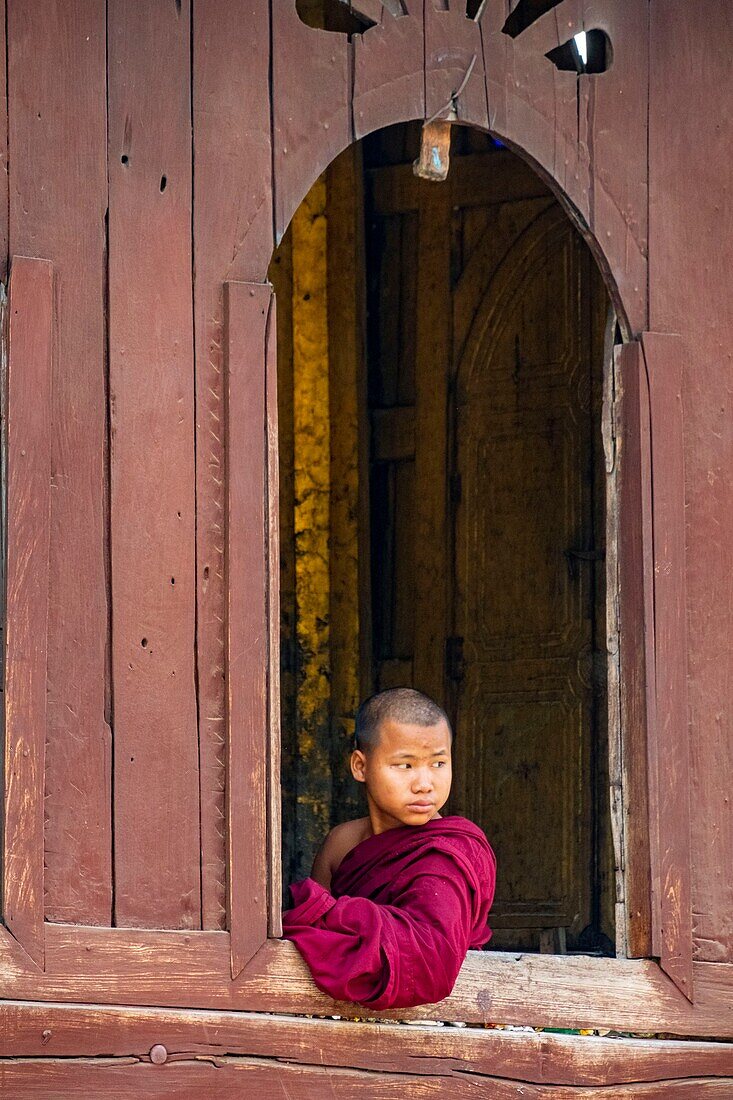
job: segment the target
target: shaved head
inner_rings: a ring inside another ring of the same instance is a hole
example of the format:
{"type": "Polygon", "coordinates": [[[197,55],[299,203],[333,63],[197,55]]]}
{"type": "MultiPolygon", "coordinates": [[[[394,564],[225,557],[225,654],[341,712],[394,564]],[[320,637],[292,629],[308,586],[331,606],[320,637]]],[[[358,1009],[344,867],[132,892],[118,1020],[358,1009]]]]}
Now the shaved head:
{"type": "Polygon", "coordinates": [[[431,728],[444,720],[450,730],[450,723],[443,709],[427,696],[412,688],[401,687],[385,690],[370,697],[363,702],[357,711],[355,727],[355,747],[365,753],[377,745],[381,725],[387,719],[400,723],[431,728]]]}

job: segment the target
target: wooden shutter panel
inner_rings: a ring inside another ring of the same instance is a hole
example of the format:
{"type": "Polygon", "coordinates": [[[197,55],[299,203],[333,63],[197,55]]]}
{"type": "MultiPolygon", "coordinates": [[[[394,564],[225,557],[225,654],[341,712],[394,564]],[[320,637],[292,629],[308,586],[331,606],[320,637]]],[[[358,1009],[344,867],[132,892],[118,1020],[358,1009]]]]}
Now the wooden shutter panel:
{"type": "Polygon", "coordinates": [[[53,267],[46,259],[14,258],[10,276],[7,376],[5,399],[7,483],[6,510],[6,587],[4,807],[4,827],[2,837],[3,916],[6,929],[38,968],[45,969],[44,918],[44,768],[46,728],[47,629],[50,528],[51,431],[51,381],[53,329],[53,267]]]}
{"type": "Polygon", "coordinates": [[[267,810],[271,757],[278,739],[270,724],[276,724],[279,701],[273,667],[276,663],[275,631],[280,630],[277,606],[277,476],[274,427],[275,393],[275,342],[274,295],[270,284],[225,283],[225,339],[227,403],[227,577],[228,599],[227,645],[228,675],[228,923],[231,935],[231,974],[236,978],[266,939],[268,930],[268,843],[267,810]]]}

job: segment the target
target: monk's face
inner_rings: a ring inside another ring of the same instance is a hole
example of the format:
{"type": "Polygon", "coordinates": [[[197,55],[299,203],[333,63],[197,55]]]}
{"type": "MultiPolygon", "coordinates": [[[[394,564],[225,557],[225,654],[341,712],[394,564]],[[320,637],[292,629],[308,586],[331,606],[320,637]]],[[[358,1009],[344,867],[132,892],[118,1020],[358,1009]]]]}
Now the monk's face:
{"type": "Polygon", "coordinates": [[[370,815],[375,832],[402,825],[421,825],[436,816],[447,800],[452,780],[451,755],[451,733],[445,719],[430,727],[402,723],[388,717],[382,721],[376,743],[366,753],[358,750],[353,753],[351,764],[353,777],[366,784],[370,815]]]}

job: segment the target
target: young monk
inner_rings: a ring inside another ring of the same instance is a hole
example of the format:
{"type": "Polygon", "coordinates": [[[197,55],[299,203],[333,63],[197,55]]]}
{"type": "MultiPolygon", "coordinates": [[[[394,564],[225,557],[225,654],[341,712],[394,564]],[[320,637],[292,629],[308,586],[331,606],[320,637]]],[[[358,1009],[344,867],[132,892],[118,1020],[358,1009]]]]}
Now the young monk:
{"type": "Polygon", "coordinates": [[[452,732],[445,713],[431,699],[413,689],[401,688],[382,692],[363,702],[357,714],[351,770],[355,780],[365,784],[369,815],[340,825],[330,832],[316,856],[311,877],[290,886],[295,906],[283,915],[284,935],[295,943],[308,964],[318,988],[337,999],[358,1002],[378,1010],[436,1002],[450,994],[468,949],[483,946],[491,936],[487,921],[495,887],[495,858],[483,832],[466,818],[439,814],[450,793],[452,732]]]}

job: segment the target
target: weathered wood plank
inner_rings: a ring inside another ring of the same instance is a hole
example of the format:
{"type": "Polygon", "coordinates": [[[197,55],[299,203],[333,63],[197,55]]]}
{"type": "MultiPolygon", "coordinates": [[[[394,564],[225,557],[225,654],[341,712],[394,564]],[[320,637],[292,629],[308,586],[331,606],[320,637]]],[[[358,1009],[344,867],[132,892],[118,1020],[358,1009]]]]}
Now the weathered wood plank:
{"type": "Polygon", "coordinates": [[[275,244],[279,243],[296,209],[319,175],[353,138],[350,97],[353,60],[352,45],[344,36],[309,27],[300,21],[295,3],[270,0],[272,26],[273,152],[275,221],[275,244]]]}
{"type": "Polygon", "coordinates": [[[649,462],[649,432],[648,409],[642,400],[647,386],[640,344],[630,343],[615,348],[615,378],[619,388],[615,411],[618,508],[619,521],[616,587],[619,608],[621,765],[624,813],[624,872],[626,915],[626,949],[629,957],[648,957],[652,952],[650,837],[653,826],[650,816],[647,761],[648,757],[647,730],[653,715],[646,702],[653,691],[653,548],[650,541],[651,473],[649,462]]]}
{"type": "Polygon", "coordinates": [[[680,337],[644,332],[642,346],[649,387],[654,575],[655,717],[651,740],[652,766],[656,768],[658,845],[658,860],[661,954],[662,967],[688,997],[693,999],[690,801],[690,755],[687,687],[688,667],[687,628],[684,433],[682,402],[682,378],[686,360],[684,343],[680,337]]]}
{"type": "Polygon", "coordinates": [[[268,760],[267,755],[269,654],[270,630],[268,626],[268,540],[267,475],[270,447],[266,424],[266,371],[274,325],[274,301],[271,285],[228,282],[225,287],[225,331],[227,482],[226,589],[228,597],[227,620],[227,786],[228,915],[231,940],[231,976],[235,978],[267,937],[268,849],[266,807],[268,784],[268,760]]]}
{"type": "Polygon", "coordinates": [[[47,704],[47,670],[51,465],[51,389],[54,336],[54,267],[46,260],[18,257],[13,260],[7,313],[7,376],[4,400],[6,453],[3,457],[3,477],[7,469],[6,504],[7,527],[6,572],[6,634],[3,660],[5,721],[3,762],[4,794],[2,840],[2,914],[5,925],[38,967],[44,968],[44,793],[47,704]]]}
{"type": "Polygon", "coordinates": [[[466,18],[465,5],[460,3],[440,6],[431,3],[425,5],[425,86],[426,90],[425,117],[431,118],[438,113],[441,118],[448,118],[447,105],[453,109],[459,121],[488,129],[488,111],[480,26],[475,20],[466,18]]]}
{"type": "Polygon", "coordinates": [[[8,251],[9,235],[9,188],[8,165],[8,107],[7,84],[7,32],[6,0],[0,0],[0,88],[5,88],[6,93],[0,102],[0,279],[7,280],[9,257],[8,251]]]}
{"type": "Polygon", "coordinates": [[[225,822],[226,751],[225,616],[224,562],[225,468],[223,346],[223,284],[227,279],[258,280],[264,276],[273,246],[270,114],[267,96],[252,96],[251,89],[267,87],[269,62],[269,6],[252,0],[215,0],[195,6],[192,14],[193,78],[194,288],[196,370],[196,431],[197,647],[202,845],[202,921],[205,928],[224,928],[226,919],[225,822]]]}
{"type": "Polygon", "coordinates": [[[733,6],[707,4],[704,23],[698,19],[702,9],[679,0],[650,4],[650,328],[659,332],[679,332],[685,337],[691,358],[683,376],[685,460],[686,573],[690,727],[692,763],[693,907],[696,958],[733,962],[733,800],[730,793],[733,770],[733,710],[731,703],[733,676],[733,477],[733,411],[731,407],[731,332],[733,328],[733,299],[727,265],[722,272],[710,258],[722,252],[733,237],[733,205],[721,198],[730,181],[730,151],[733,146],[733,116],[715,107],[733,95],[733,75],[726,45],[733,38],[733,6]],[[691,143],[707,152],[694,172],[688,169],[691,143]],[[683,68],[679,50],[685,42],[683,68]]]}
{"type": "Polygon", "coordinates": [[[423,6],[422,0],[400,0],[408,17],[394,17],[385,11],[382,22],[354,40],[354,71],[352,101],[354,137],[358,139],[378,129],[402,121],[425,118],[425,92],[424,61],[425,56],[423,6]]]}
{"type": "Polygon", "coordinates": [[[195,664],[195,482],[191,233],[190,4],[164,6],[149,0],[131,6],[115,0],[109,5],[109,172],[110,192],[109,321],[111,429],[110,492],[111,577],[113,610],[115,923],[151,927],[200,927],[199,783],[195,664]]]}
{"type": "Polygon", "coordinates": [[[45,844],[46,848],[46,916],[52,920],[111,924],[111,751],[108,718],[109,695],[106,551],[105,232],[107,200],[106,125],[105,8],[94,0],[59,2],[8,5],[9,142],[17,152],[10,169],[10,249],[13,254],[48,257],[55,269],[57,337],[52,392],[50,593],[48,637],[48,736],[46,750],[45,844]]]}
{"type": "MultiPolygon", "coordinates": [[[[605,1088],[583,1088],[530,1084],[516,1079],[500,1079],[494,1074],[465,1073],[460,1071],[418,1078],[408,1065],[396,1073],[363,1071],[322,1066],[300,1066],[267,1059],[250,1060],[230,1057],[172,1059],[159,1066],[151,1060],[113,1059],[13,1059],[0,1063],[0,1087],[7,1087],[18,1100],[73,1095],[81,1100],[112,1100],[150,1097],[159,1100],[195,1100],[212,1090],[220,1100],[237,1100],[244,1095],[256,1095],[268,1100],[287,1096],[289,1100],[320,1100],[326,1094],[345,1100],[393,1100],[396,1095],[422,1100],[452,1100],[456,1097],[485,1097],[490,1087],[492,1100],[571,1100],[579,1096],[597,1100],[609,1094],[605,1088]]],[[[713,1079],[664,1080],[651,1083],[614,1086],[613,1100],[694,1100],[729,1096],[733,1077],[713,1079]]]]}
{"type": "Polygon", "coordinates": [[[266,611],[268,635],[267,712],[267,856],[264,872],[268,885],[268,933],[272,936],[282,936],[282,820],[281,767],[280,604],[280,534],[278,424],[278,335],[276,299],[271,286],[271,312],[265,335],[265,406],[267,453],[266,484],[267,512],[266,611]]]}
{"type": "MultiPolygon", "coordinates": [[[[49,924],[46,930],[46,973],[40,977],[21,967],[16,953],[0,938],[0,968],[5,998],[84,1001],[91,1003],[178,1005],[271,1012],[364,1016],[364,1009],[340,1005],[316,991],[305,964],[289,941],[268,940],[236,983],[225,980],[230,964],[230,938],[228,933],[86,928],[49,924]]],[[[539,1027],[610,1028],[627,1031],[733,1038],[730,998],[733,968],[725,964],[694,963],[695,1003],[693,1007],[652,960],[599,959],[588,957],[469,952],[452,996],[440,1004],[392,1013],[392,1018],[455,1020],[479,1023],[496,1022],[539,1027]]]]}
{"type": "Polygon", "coordinates": [[[170,1057],[183,1054],[270,1057],[297,1062],[394,1073],[409,1067],[412,1073],[434,1076],[459,1072],[460,1063],[469,1063],[475,1073],[545,1084],[607,1085],[679,1078],[733,1075],[733,1048],[730,1044],[644,1039],[624,1039],[471,1028],[460,1030],[382,1023],[378,1024],[242,1013],[4,1002],[0,1007],[0,1057],[146,1056],[153,1042],[164,1045],[170,1057]]]}

